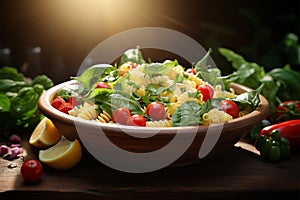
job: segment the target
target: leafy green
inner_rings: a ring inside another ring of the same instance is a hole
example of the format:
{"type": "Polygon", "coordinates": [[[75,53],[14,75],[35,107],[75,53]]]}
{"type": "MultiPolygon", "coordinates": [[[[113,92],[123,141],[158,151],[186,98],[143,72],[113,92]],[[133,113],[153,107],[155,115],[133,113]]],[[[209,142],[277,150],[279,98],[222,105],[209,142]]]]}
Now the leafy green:
{"type": "Polygon", "coordinates": [[[227,59],[227,61],[231,62],[232,66],[236,70],[231,78],[232,82],[236,82],[254,89],[260,86],[261,82],[260,81],[263,77],[265,74],[264,67],[257,65],[259,64],[248,62],[241,56],[235,53],[231,50],[223,48],[219,48],[220,53],[227,59]]]}
{"type": "Polygon", "coordinates": [[[71,77],[71,79],[76,80],[82,84],[87,91],[91,89],[97,82],[107,75],[106,72],[109,69],[113,69],[114,67],[110,65],[104,64],[96,64],[98,65],[93,65],[93,66],[85,70],[80,76],[76,77],[71,77]]]}
{"type": "Polygon", "coordinates": [[[31,85],[38,85],[36,84],[42,85],[44,89],[48,89],[52,87],[53,85],[53,81],[50,79],[45,75],[39,75],[37,76],[32,80],[31,85]]]}
{"type": "Polygon", "coordinates": [[[133,48],[135,49],[130,49],[124,52],[121,58],[120,65],[124,64],[125,63],[130,61],[135,63],[140,64],[146,63],[144,59],[143,58],[141,51],[140,52],[139,48],[133,48]]]}
{"type": "Polygon", "coordinates": [[[101,109],[106,111],[107,113],[111,114],[113,110],[120,107],[124,107],[128,108],[131,112],[133,114],[143,114],[142,108],[141,107],[138,101],[137,101],[132,97],[126,94],[122,93],[113,93],[108,96],[106,95],[99,95],[95,97],[95,102],[99,105],[101,109]]]}
{"type": "Polygon", "coordinates": [[[6,67],[8,66],[1,68],[0,71],[0,79],[9,79],[13,81],[23,81],[21,82],[25,81],[25,78],[23,74],[18,72],[18,70],[17,69],[12,67],[6,67]]]}
{"type": "Polygon", "coordinates": [[[34,128],[43,116],[39,111],[37,103],[40,96],[44,90],[48,89],[53,86],[52,80],[45,75],[41,75],[36,77],[31,81],[29,79],[25,78],[23,74],[18,72],[16,68],[10,67],[5,67],[0,70],[0,128],[9,131],[26,130],[30,130],[34,128]]]}
{"type": "Polygon", "coordinates": [[[173,66],[169,65],[165,65],[161,63],[152,63],[148,65],[147,64],[144,68],[144,71],[143,72],[148,75],[161,75],[166,74],[172,70],[173,66]]]}
{"type": "Polygon", "coordinates": [[[227,81],[230,82],[235,82],[249,87],[255,89],[261,86],[261,94],[268,100],[270,108],[270,114],[269,114],[271,121],[276,109],[276,106],[281,102],[288,100],[295,100],[300,99],[300,93],[297,91],[300,91],[300,72],[290,69],[288,65],[281,67],[275,68],[270,71],[266,72],[264,67],[256,63],[252,63],[247,61],[241,56],[231,50],[224,48],[220,48],[219,50],[222,55],[231,63],[233,68],[237,70],[228,76],[227,81]]]}
{"type": "Polygon", "coordinates": [[[174,113],[172,117],[172,123],[174,127],[187,126],[192,126],[202,124],[202,122],[201,122],[203,114],[207,112],[211,109],[211,105],[210,101],[206,102],[203,107],[198,103],[194,101],[186,101],[188,102],[184,102],[174,113]]]}
{"type": "Polygon", "coordinates": [[[208,65],[207,64],[209,57],[209,56],[212,52],[212,50],[210,47],[208,51],[206,54],[205,56],[204,54],[204,57],[196,63],[195,67],[194,67],[197,72],[200,71],[205,72],[209,71],[207,69],[208,65]]]}
{"type": "Polygon", "coordinates": [[[240,110],[245,110],[250,112],[257,108],[260,103],[260,100],[259,95],[263,87],[263,84],[255,90],[252,90],[248,92],[245,92],[236,96],[237,97],[233,100],[238,104],[240,110]]]}

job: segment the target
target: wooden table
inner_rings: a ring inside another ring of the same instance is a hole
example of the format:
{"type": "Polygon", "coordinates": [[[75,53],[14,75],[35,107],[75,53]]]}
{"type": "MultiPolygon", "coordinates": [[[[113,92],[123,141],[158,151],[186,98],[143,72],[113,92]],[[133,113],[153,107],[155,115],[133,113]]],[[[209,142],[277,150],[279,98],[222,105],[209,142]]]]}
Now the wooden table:
{"type": "Polygon", "coordinates": [[[269,163],[260,159],[258,153],[252,145],[244,141],[240,141],[228,151],[220,156],[191,165],[183,167],[168,168],[149,173],[139,174],[134,174],[126,173],[114,170],[102,164],[86,152],[81,161],[74,169],[67,171],[56,171],[45,166],[42,179],[37,184],[26,184],[23,180],[20,174],[20,167],[24,159],[35,158],[37,152],[26,141],[22,142],[24,157],[11,161],[0,158],[0,199],[36,199],[43,200],[50,199],[54,200],[63,199],[139,199],[143,198],[152,199],[214,199],[222,198],[231,199],[254,199],[258,197],[271,198],[280,197],[292,199],[300,199],[300,154],[294,154],[290,159],[276,163],[269,163]],[[10,163],[14,163],[17,167],[13,168],[7,167],[10,163]]]}

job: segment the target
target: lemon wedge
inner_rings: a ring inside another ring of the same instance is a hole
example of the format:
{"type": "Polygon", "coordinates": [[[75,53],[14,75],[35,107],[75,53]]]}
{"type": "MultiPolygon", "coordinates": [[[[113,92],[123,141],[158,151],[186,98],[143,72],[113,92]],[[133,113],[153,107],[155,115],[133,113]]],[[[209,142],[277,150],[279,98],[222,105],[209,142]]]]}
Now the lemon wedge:
{"type": "Polygon", "coordinates": [[[61,134],[58,130],[54,125],[51,120],[46,117],[43,117],[43,118],[38,124],[32,133],[29,140],[29,144],[39,148],[46,148],[52,146],[58,142],[61,138],[61,134]]]}
{"type": "Polygon", "coordinates": [[[44,150],[40,150],[38,156],[40,161],[45,164],[54,169],[59,170],[66,170],[70,169],[74,167],[78,164],[81,159],[82,155],[82,150],[80,142],[76,139],[72,141],[67,139],[63,136],[60,141],[56,144],[55,145],[44,150]]]}

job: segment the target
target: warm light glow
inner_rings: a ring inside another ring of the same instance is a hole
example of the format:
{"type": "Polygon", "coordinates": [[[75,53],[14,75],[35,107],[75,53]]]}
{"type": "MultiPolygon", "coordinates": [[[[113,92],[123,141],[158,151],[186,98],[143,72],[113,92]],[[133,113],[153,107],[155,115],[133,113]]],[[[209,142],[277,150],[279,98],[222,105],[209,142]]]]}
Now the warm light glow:
{"type": "Polygon", "coordinates": [[[59,22],[64,29],[70,26],[76,26],[78,32],[81,29],[89,30],[100,29],[104,32],[108,32],[117,30],[122,29],[128,29],[136,24],[140,24],[143,18],[136,16],[141,16],[142,12],[139,8],[143,8],[143,1],[135,0],[71,0],[63,0],[61,1],[56,1],[55,5],[53,3],[48,7],[47,5],[48,12],[53,12],[52,14],[54,18],[55,23],[59,22]]]}

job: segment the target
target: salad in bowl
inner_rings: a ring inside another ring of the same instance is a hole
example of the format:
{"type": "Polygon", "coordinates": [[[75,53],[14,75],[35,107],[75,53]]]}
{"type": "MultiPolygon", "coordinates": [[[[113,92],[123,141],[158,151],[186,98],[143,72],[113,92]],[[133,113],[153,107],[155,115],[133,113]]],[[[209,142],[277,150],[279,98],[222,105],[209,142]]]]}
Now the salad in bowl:
{"type": "Polygon", "coordinates": [[[72,116],[101,123],[108,123],[120,125],[154,127],[174,127],[208,125],[213,124],[224,123],[247,114],[255,110],[258,106],[260,102],[259,93],[259,89],[249,91],[239,94],[226,82],[226,78],[220,76],[220,70],[206,67],[206,62],[210,51],[198,63],[188,68],[181,66],[177,60],[166,60],[163,62],[145,62],[139,48],[127,50],[122,56],[119,64],[112,65],[106,64],[96,64],[85,70],[80,76],[70,77],[79,84],[63,87],[58,90],[50,104],[58,110],[72,116]]]}

